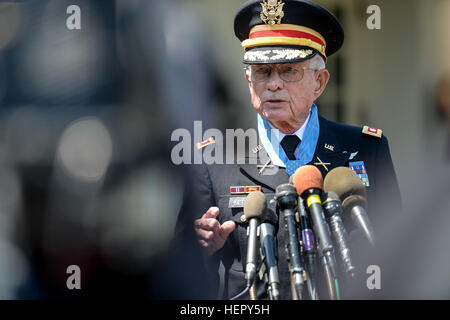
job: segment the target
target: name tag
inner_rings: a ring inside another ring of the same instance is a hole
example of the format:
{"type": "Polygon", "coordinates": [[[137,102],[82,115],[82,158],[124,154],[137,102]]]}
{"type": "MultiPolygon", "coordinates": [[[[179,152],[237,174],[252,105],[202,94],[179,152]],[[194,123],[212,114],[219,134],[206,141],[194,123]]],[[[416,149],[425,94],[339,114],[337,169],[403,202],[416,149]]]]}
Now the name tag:
{"type": "Polygon", "coordinates": [[[243,208],[245,203],[246,197],[230,197],[229,202],[229,208],[243,208]]]}

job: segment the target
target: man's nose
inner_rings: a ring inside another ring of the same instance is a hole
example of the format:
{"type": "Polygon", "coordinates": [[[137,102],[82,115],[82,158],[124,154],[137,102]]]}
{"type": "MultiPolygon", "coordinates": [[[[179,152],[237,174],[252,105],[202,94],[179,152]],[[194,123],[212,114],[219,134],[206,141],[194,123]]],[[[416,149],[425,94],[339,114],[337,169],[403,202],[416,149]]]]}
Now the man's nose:
{"type": "Polygon", "coordinates": [[[269,78],[266,83],[268,90],[273,91],[279,90],[279,89],[283,88],[284,82],[280,77],[280,76],[277,69],[274,68],[271,72],[269,78]]]}

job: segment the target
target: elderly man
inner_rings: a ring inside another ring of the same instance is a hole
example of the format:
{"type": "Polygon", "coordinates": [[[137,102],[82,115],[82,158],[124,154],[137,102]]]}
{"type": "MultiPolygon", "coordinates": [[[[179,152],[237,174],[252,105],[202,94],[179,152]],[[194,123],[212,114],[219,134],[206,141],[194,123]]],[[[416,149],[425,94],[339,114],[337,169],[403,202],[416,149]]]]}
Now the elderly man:
{"type": "MultiPolygon", "coordinates": [[[[257,113],[257,125],[260,144],[245,156],[247,160],[256,158],[258,165],[248,163],[227,165],[202,165],[196,168],[180,212],[176,233],[186,239],[195,240],[203,252],[204,272],[199,278],[210,279],[218,298],[230,298],[238,294],[246,287],[245,270],[247,247],[246,224],[239,220],[243,212],[243,199],[249,190],[261,190],[268,198],[268,208],[279,219],[278,242],[278,266],[280,278],[281,299],[292,299],[289,270],[286,260],[284,223],[274,203],[269,201],[273,197],[277,186],[287,182],[296,169],[307,164],[316,165],[324,177],[334,167],[345,166],[357,170],[366,187],[369,206],[368,211],[375,223],[378,217],[388,218],[389,214],[400,211],[400,195],[387,141],[381,130],[368,127],[360,128],[329,121],[318,115],[318,108],[314,103],[324,91],[331,75],[324,66],[327,58],[342,46],[344,36],[342,27],[336,18],[324,8],[308,0],[276,1],[252,1],[245,2],[236,14],[234,24],[235,33],[244,48],[245,77],[248,81],[252,104],[257,113]]],[[[264,280],[258,277],[254,293],[259,298],[267,298],[264,280]]],[[[319,293],[319,298],[327,298],[326,294],[319,293]]]]}

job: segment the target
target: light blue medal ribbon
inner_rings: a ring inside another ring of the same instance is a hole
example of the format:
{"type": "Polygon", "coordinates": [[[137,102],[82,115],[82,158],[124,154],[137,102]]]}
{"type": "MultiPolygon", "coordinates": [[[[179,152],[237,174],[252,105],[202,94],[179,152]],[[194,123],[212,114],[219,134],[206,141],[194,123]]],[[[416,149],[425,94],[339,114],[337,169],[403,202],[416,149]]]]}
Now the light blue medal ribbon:
{"type": "Polygon", "coordinates": [[[317,108],[315,104],[313,104],[310,110],[310,116],[300,146],[296,150],[294,154],[297,160],[289,160],[281,145],[277,142],[278,148],[277,153],[271,138],[271,127],[267,119],[263,118],[258,114],[258,129],[261,141],[270,158],[274,164],[282,167],[286,166],[286,171],[288,175],[292,175],[298,168],[310,162],[313,158],[317,143],[320,131],[317,108]]]}

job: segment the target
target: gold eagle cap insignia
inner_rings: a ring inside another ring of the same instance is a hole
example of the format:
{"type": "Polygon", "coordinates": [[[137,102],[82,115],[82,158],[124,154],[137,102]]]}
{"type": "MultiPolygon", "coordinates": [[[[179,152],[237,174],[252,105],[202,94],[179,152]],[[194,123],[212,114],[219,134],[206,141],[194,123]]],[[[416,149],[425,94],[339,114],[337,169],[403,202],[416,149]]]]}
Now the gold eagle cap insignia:
{"type": "Polygon", "coordinates": [[[281,20],[284,16],[283,8],[284,4],[281,0],[280,1],[274,0],[265,0],[261,3],[260,3],[262,7],[262,11],[260,15],[262,21],[266,24],[273,25],[282,23],[281,22],[281,20]]]}

